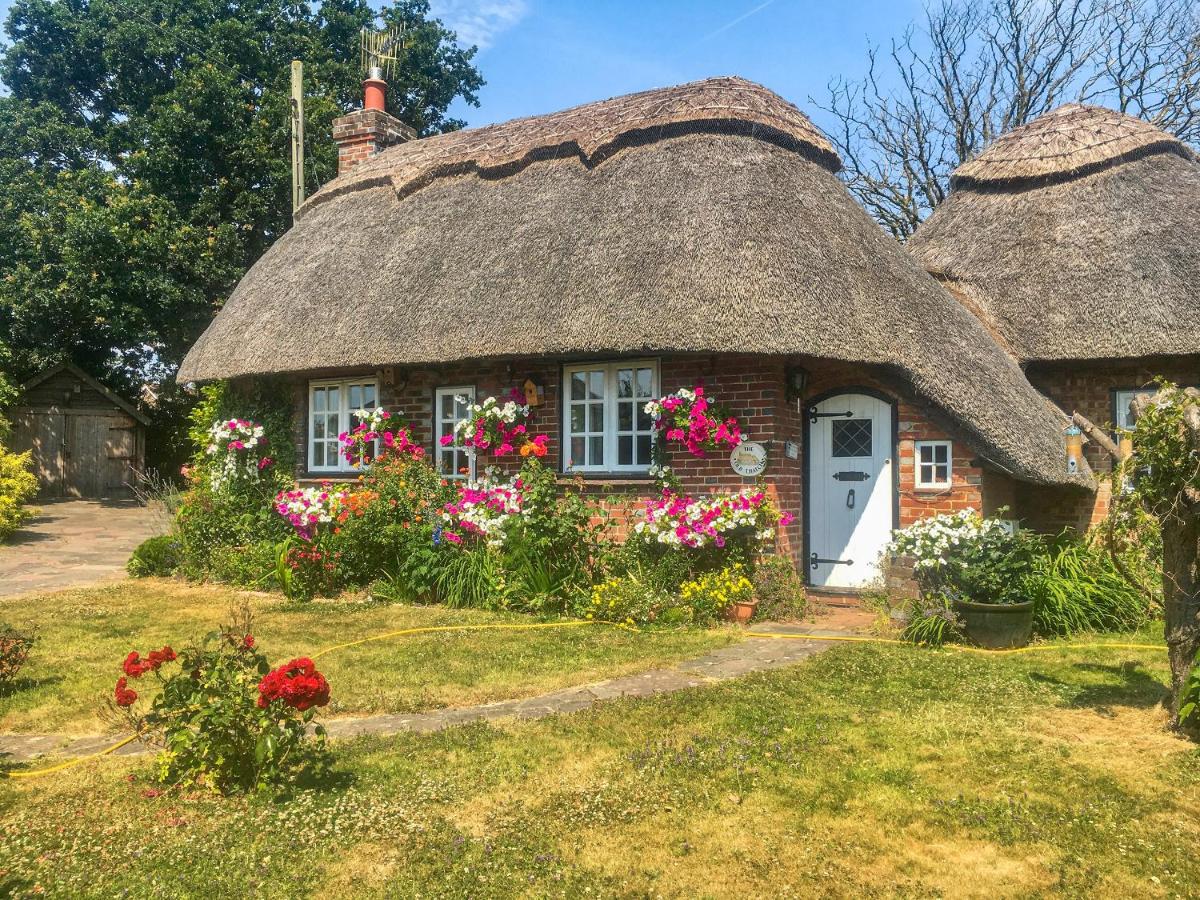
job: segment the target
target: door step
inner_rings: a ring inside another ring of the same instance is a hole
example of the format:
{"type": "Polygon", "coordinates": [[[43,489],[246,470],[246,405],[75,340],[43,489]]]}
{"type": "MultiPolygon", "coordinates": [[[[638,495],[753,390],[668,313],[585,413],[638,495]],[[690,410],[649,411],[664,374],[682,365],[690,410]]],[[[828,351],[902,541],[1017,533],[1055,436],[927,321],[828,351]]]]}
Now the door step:
{"type": "Polygon", "coordinates": [[[859,590],[843,588],[832,588],[813,586],[807,586],[806,595],[812,597],[826,606],[852,608],[864,608],[864,592],[859,590]]]}

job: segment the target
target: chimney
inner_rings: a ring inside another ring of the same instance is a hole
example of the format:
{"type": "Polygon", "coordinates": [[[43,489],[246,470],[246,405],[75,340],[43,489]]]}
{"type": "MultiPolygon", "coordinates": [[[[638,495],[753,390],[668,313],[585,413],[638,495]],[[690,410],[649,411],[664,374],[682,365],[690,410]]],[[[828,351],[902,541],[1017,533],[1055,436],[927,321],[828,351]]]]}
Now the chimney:
{"type": "Polygon", "coordinates": [[[344,174],[366,159],[393,145],[415,139],[417,135],[413,129],[386,112],[384,106],[386,84],[375,70],[364,82],[364,108],[333,120],[333,138],[338,147],[339,158],[338,175],[344,174]]]}

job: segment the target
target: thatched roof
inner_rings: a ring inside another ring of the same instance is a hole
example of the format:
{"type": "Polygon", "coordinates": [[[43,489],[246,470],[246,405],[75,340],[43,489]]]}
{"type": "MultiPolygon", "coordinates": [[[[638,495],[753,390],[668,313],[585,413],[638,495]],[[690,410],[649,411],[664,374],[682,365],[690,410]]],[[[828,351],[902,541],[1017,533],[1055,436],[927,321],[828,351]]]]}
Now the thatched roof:
{"type": "Polygon", "coordinates": [[[1106,109],[1071,103],[1005,135],[954,174],[951,193],[908,243],[911,251],[922,264],[965,303],[1020,360],[1123,358],[1200,352],[1200,164],[1185,144],[1146,122],[1106,109]]]}
{"type": "MultiPolygon", "coordinates": [[[[311,200],[301,220],[247,273],[218,317],[184,360],[180,379],[434,363],[492,357],[650,352],[750,352],[806,355],[889,366],[918,393],[942,408],[987,459],[1025,480],[1066,482],[1061,420],[975,319],[932,281],[854,202],[835,175],[831,151],[799,111],[765,89],[737,79],[718,79],[580,108],[561,115],[580,147],[603,147],[602,160],[559,141],[565,127],[527,119],[533,137],[524,143],[509,125],[492,132],[509,135],[498,158],[523,161],[496,169],[462,160],[439,175],[420,174],[411,157],[438,159],[418,142],[384,151],[365,171],[341,178],[311,200]],[[596,109],[602,143],[586,140],[589,109],[596,109]]],[[[431,139],[441,146],[474,146],[470,133],[431,139]]]]}

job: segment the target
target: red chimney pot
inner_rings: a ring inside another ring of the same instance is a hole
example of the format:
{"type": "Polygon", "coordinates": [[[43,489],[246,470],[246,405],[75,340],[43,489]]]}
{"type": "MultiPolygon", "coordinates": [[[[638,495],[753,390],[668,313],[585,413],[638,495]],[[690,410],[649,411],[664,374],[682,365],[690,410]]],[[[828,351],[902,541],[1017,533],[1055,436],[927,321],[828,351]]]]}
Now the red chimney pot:
{"type": "Polygon", "coordinates": [[[382,79],[374,78],[368,78],[363,82],[364,92],[364,109],[372,109],[384,111],[385,107],[385,92],[386,84],[382,79]]]}

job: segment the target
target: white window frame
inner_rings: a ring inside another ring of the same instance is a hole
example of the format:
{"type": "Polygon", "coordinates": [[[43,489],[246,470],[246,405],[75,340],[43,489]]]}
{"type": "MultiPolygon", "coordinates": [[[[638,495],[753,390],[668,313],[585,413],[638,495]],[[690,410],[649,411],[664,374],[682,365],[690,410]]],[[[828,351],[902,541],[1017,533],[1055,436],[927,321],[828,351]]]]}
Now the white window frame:
{"type": "Polygon", "coordinates": [[[914,484],[917,489],[944,489],[952,487],[953,481],[953,442],[948,440],[929,440],[914,442],[914,484]],[[945,449],[946,480],[942,481],[936,479],[937,467],[943,464],[937,460],[935,452],[939,449],[945,449]],[[931,481],[923,477],[922,470],[923,466],[929,466],[934,477],[931,481]],[[922,462],[922,453],[923,449],[930,449],[932,458],[927,462],[922,462]]]}
{"type": "Polygon", "coordinates": [[[449,479],[472,480],[476,479],[476,455],[455,444],[447,447],[442,446],[441,439],[447,433],[446,428],[453,425],[441,415],[443,397],[450,396],[454,398],[457,405],[457,397],[465,397],[469,403],[474,403],[476,398],[476,390],[474,385],[439,387],[435,389],[433,417],[434,421],[434,441],[435,467],[441,471],[444,456],[459,453],[464,454],[469,461],[469,473],[465,475],[457,471],[442,471],[443,476],[449,479]]]}
{"type": "MultiPolygon", "coordinates": [[[[308,420],[306,450],[306,464],[308,472],[333,474],[359,472],[341,454],[340,442],[335,441],[336,451],[336,463],[332,465],[327,463],[321,466],[314,465],[315,427],[315,417],[317,413],[314,407],[315,389],[320,388],[339,387],[338,429],[332,436],[335,440],[338,434],[350,431],[357,423],[351,419],[353,410],[349,406],[349,388],[353,386],[372,386],[375,398],[375,408],[380,408],[380,394],[378,380],[372,377],[348,377],[350,378],[315,379],[308,382],[308,420]]],[[[330,435],[320,439],[328,444],[330,435]]]]}
{"type": "Polygon", "coordinates": [[[1158,392],[1158,387],[1149,387],[1145,388],[1125,389],[1113,390],[1112,397],[1114,422],[1113,427],[1115,432],[1132,431],[1134,427],[1133,423],[1129,421],[1129,407],[1134,398],[1142,394],[1153,396],[1158,392]]]}
{"type": "MultiPolygon", "coordinates": [[[[660,397],[660,368],[658,359],[622,359],[582,362],[564,366],[562,382],[562,412],[561,429],[562,463],[564,472],[625,473],[646,473],[653,463],[617,465],[618,432],[617,371],[621,369],[651,368],[651,396],[646,401],[660,397]],[[603,454],[606,461],[603,465],[572,465],[570,456],[572,439],[571,422],[571,377],[575,372],[605,370],[603,425],[603,454]]],[[[642,433],[636,429],[636,417],[637,409],[635,405],[634,426],[634,455],[636,459],[636,437],[642,433]]],[[[652,445],[656,438],[652,427],[649,432],[652,445]]]]}

